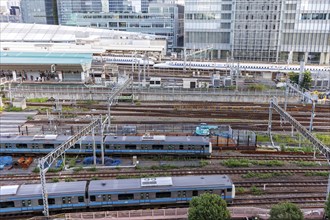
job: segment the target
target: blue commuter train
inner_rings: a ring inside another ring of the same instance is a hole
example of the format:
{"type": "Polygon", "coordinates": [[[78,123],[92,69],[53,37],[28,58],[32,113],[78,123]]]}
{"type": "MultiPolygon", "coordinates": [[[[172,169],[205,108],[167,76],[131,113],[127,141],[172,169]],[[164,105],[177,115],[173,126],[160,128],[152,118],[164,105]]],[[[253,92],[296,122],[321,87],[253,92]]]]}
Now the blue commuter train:
{"type": "MultiPolygon", "coordinates": [[[[226,175],[209,175],[205,176],[191,176],[169,177],[144,178],[140,179],[120,179],[68,182],[48,183],[46,185],[48,196],[49,211],[54,211],[111,207],[133,206],[164,205],[188,203],[193,197],[206,193],[210,193],[219,195],[229,203],[231,203],[235,197],[235,187],[230,178],[226,175]]],[[[40,213],[43,209],[43,203],[40,184],[25,184],[21,185],[0,186],[1,195],[0,200],[0,216],[21,213],[40,213]]]]}
{"type": "MultiPolygon", "coordinates": [[[[212,145],[208,137],[188,136],[175,136],[155,135],[153,136],[104,136],[103,138],[100,136],[95,136],[96,153],[101,153],[101,144],[103,140],[105,154],[118,155],[155,155],[160,154],[164,155],[187,156],[209,157],[212,152],[212,145]]],[[[1,136],[0,141],[0,154],[38,154],[42,153],[46,154],[50,152],[70,138],[70,136],[58,135],[37,135],[33,136],[1,136]]],[[[91,154],[93,151],[93,140],[92,136],[84,136],[77,143],[68,150],[66,152],[70,154],[91,154]]]]}

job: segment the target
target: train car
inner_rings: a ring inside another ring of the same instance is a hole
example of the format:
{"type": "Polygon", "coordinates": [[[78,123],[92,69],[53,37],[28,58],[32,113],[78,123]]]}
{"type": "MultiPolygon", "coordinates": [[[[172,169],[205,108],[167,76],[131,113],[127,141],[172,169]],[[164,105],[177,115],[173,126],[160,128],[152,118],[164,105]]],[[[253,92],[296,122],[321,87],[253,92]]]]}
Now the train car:
{"type": "Polygon", "coordinates": [[[34,153],[32,154],[41,153],[48,153],[55,148],[70,138],[70,136],[60,135],[36,135],[34,136],[1,136],[0,139],[1,139],[0,144],[0,153],[21,153],[19,154],[28,153],[34,153]]]}
{"type": "MultiPolygon", "coordinates": [[[[94,137],[96,149],[96,153],[101,153],[101,145],[103,139],[104,144],[104,152],[108,155],[141,155],[145,154],[154,155],[161,153],[166,155],[189,156],[207,157],[211,155],[212,151],[212,145],[207,137],[185,136],[170,136],[160,135],[158,136],[105,136],[104,139],[100,136],[96,136],[94,137]]],[[[50,152],[70,138],[72,136],[58,135],[37,135],[35,136],[5,136],[1,137],[0,148],[0,153],[7,154],[34,154],[41,153],[46,154],[50,152]]],[[[76,144],[65,152],[69,154],[89,154],[93,153],[93,140],[92,136],[85,136],[75,143],[76,144]]]]}
{"type": "MultiPolygon", "coordinates": [[[[22,185],[0,186],[0,214],[12,214],[38,212],[43,212],[43,204],[42,193],[40,184],[24,184],[22,185]]],[[[87,204],[87,199],[85,199],[86,187],[87,181],[81,181],[77,182],[69,182],[47,183],[46,186],[48,197],[49,211],[71,209],[75,209],[86,208],[87,204]]]]}
{"type": "MultiPolygon", "coordinates": [[[[237,69],[238,67],[242,71],[268,72],[300,72],[300,65],[292,65],[270,64],[246,63],[241,63],[237,64],[237,63],[232,64],[226,63],[204,62],[186,62],[186,69],[210,70],[227,70],[231,68],[237,69]]],[[[154,64],[154,68],[182,69],[184,68],[184,61],[167,61],[163,63],[154,64]]],[[[306,65],[304,69],[313,73],[326,72],[330,70],[330,68],[325,66],[316,66],[306,65]]]]}
{"type": "Polygon", "coordinates": [[[135,57],[125,57],[107,56],[93,56],[93,58],[92,58],[94,62],[101,62],[117,64],[126,65],[133,65],[131,64],[138,65],[147,65],[152,66],[156,63],[151,59],[146,59],[135,57]]]}
{"type": "Polygon", "coordinates": [[[122,206],[151,205],[188,203],[194,196],[198,196],[204,193],[210,193],[219,195],[229,203],[231,203],[235,196],[235,187],[230,178],[225,175],[210,175],[206,176],[192,176],[170,177],[143,178],[141,179],[124,179],[102,180],[91,181],[89,185],[89,207],[122,206]]]}
{"type": "Polygon", "coordinates": [[[105,145],[105,153],[116,154],[156,154],[185,155],[210,156],[212,152],[212,146],[208,137],[186,136],[174,136],[157,135],[153,136],[107,136],[104,143],[105,145]]]}
{"type": "MultiPolygon", "coordinates": [[[[49,211],[88,209],[110,207],[137,206],[176,204],[188,203],[194,196],[198,196],[204,193],[210,193],[219,195],[229,203],[231,203],[235,197],[235,186],[227,175],[208,175],[205,176],[158,177],[154,178],[130,179],[120,179],[70,182],[48,183],[46,186],[48,195],[49,211]]],[[[40,184],[26,184],[22,185],[0,186],[0,215],[31,213],[41,213],[43,209],[43,202],[40,184]]]]}

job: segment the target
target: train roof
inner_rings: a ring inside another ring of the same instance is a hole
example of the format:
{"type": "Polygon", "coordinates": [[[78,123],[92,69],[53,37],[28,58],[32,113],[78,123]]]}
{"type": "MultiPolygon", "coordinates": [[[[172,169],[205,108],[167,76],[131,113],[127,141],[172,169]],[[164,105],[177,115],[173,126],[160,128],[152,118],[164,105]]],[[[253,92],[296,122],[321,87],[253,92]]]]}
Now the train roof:
{"type": "MultiPolygon", "coordinates": [[[[88,143],[92,143],[93,141],[93,137],[91,136],[83,136],[82,138],[77,141],[77,143],[80,143],[80,140],[82,144],[88,143]]],[[[98,143],[102,141],[102,137],[100,136],[95,136],[94,138],[96,143],[98,143]]]]}
{"type": "Polygon", "coordinates": [[[142,178],[140,179],[123,179],[101,180],[91,181],[89,185],[89,193],[114,192],[127,192],[127,190],[146,191],[154,189],[181,189],[179,190],[189,189],[197,187],[231,187],[232,183],[231,179],[226,175],[208,175],[206,176],[193,176],[171,177],[142,178]]]}
{"type": "MultiPolygon", "coordinates": [[[[1,194],[0,199],[4,200],[9,197],[10,198],[25,197],[29,198],[35,196],[41,196],[42,193],[41,188],[41,184],[26,184],[28,185],[1,186],[0,189],[1,194]]],[[[86,185],[87,181],[79,181],[77,182],[68,182],[48,183],[47,182],[46,187],[48,195],[48,196],[52,196],[70,194],[68,195],[79,194],[84,194],[85,192],[86,185]]]]}
{"type": "Polygon", "coordinates": [[[209,138],[207,137],[191,136],[171,136],[159,135],[156,135],[152,136],[107,136],[105,140],[105,142],[107,142],[115,144],[119,144],[123,143],[127,144],[132,143],[142,143],[140,142],[147,143],[157,143],[176,144],[180,143],[185,144],[193,144],[191,143],[204,145],[209,143],[209,138]]]}
{"type": "Polygon", "coordinates": [[[49,142],[54,143],[62,143],[70,138],[72,136],[60,135],[36,135],[34,136],[2,136],[0,137],[1,143],[45,143],[49,142]]]}

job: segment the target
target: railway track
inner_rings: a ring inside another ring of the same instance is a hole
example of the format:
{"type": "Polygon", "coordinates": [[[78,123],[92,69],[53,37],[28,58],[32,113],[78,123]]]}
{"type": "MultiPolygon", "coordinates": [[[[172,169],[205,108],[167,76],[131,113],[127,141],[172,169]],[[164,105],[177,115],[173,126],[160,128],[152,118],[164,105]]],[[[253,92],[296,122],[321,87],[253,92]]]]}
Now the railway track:
{"type": "MultiPolygon", "coordinates": [[[[201,120],[206,121],[210,124],[214,124],[225,123],[230,125],[235,129],[244,129],[260,131],[268,129],[268,104],[244,103],[229,103],[225,102],[221,103],[187,102],[174,104],[145,104],[141,105],[121,104],[111,107],[111,114],[116,117],[116,123],[121,124],[140,124],[144,123],[153,124],[159,124],[159,120],[150,120],[158,117],[163,118],[170,118],[166,121],[162,120],[161,124],[172,123],[191,123],[191,119],[201,120]]],[[[87,112],[74,109],[63,114],[64,119],[55,122],[58,123],[73,125],[84,125],[90,122],[88,120],[80,119],[72,121],[72,117],[78,116],[107,114],[108,105],[105,103],[103,104],[94,104],[90,105],[84,104],[77,104],[78,107],[91,110],[87,112]],[[70,119],[65,119],[67,114],[70,119]]],[[[316,111],[316,116],[314,119],[314,127],[315,131],[330,131],[330,108],[325,106],[317,106],[316,111]]],[[[287,111],[304,126],[309,126],[311,105],[289,105],[287,111]]],[[[273,129],[278,131],[289,130],[292,128],[289,124],[281,124],[279,115],[275,114],[273,117],[273,129]]],[[[53,103],[29,103],[30,106],[43,106],[48,107],[53,106],[53,103]]],[[[44,119],[36,121],[30,121],[30,123],[39,124],[47,124],[49,120],[44,119]]],[[[71,105],[69,102],[62,105],[71,105]]],[[[46,112],[39,115],[46,115],[46,112]]]]}
{"type": "Polygon", "coordinates": [[[323,180],[311,181],[313,180],[305,181],[296,181],[292,180],[294,181],[250,181],[238,182],[234,182],[235,186],[238,187],[253,187],[251,186],[261,187],[266,186],[267,188],[270,187],[288,187],[292,188],[299,187],[327,187],[328,183],[328,181],[327,180],[323,180]]]}
{"type": "Polygon", "coordinates": [[[277,156],[271,155],[267,156],[261,155],[238,155],[224,156],[212,155],[212,158],[210,159],[217,160],[235,159],[239,159],[258,160],[268,160],[295,161],[309,161],[326,162],[327,160],[323,158],[314,158],[310,156],[277,156]]]}
{"type": "MultiPolygon", "coordinates": [[[[94,178],[129,178],[134,177],[138,178],[142,177],[155,176],[172,176],[195,175],[202,175],[225,174],[245,174],[249,172],[260,173],[295,173],[318,172],[329,172],[330,170],[329,168],[321,167],[323,168],[256,168],[243,168],[235,169],[237,168],[225,169],[198,169],[170,170],[161,170],[163,171],[155,170],[150,170],[120,171],[108,171],[85,173],[80,173],[66,174],[62,173],[56,174],[52,174],[48,173],[45,177],[49,180],[56,178],[63,180],[67,179],[80,180],[86,180],[94,178]]],[[[16,181],[20,180],[28,181],[39,180],[39,175],[4,175],[1,177],[1,181],[16,181]]]]}
{"type": "Polygon", "coordinates": [[[292,195],[289,196],[273,197],[265,197],[245,198],[235,198],[234,201],[233,205],[235,206],[252,205],[250,206],[259,205],[276,204],[280,202],[286,201],[287,202],[303,204],[314,203],[324,203],[326,199],[326,195],[314,196],[302,196],[292,197],[292,195]]]}
{"type": "MultiPolygon", "coordinates": [[[[128,119],[116,119],[116,124],[120,125],[124,124],[125,125],[129,124],[132,125],[141,125],[170,124],[176,124],[180,125],[185,124],[190,124],[193,122],[190,120],[181,120],[173,118],[172,121],[169,116],[167,121],[152,120],[156,117],[154,116],[143,114],[139,115],[135,114],[135,117],[131,117],[128,119]],[[144,116],[148,118],[147,122],[144,118],[140,118],[137,116],[144,116]]],[[[264,120],[260,121],[253,120],[247,121],[232,121],[224,119],[223,122],[220,118],[218,122],[213,122],[218,119],[211,118],[207,119],[204,118],[202,121],[211,120],[208,124],[223,124],[230,125],[234,129],[248,130],[259,131],[263,131],[267,130],[268,125],[268,121],[264,120]]],[[[90,120],[82,119],[74,120],[72,118],[68,119],[53,120],[54,124],[60,126],[64,125],[69,126],[84,126],[90,123],[90,120]]],[[[330,128],[329,123],[325,122],[314,122],[313,125],[313,131],[320,132],[329,132],[330,128]]],[[[291,131],[292,127],[290,124],[282,124],[278,121],[273,121],[272,126],[272,131],[291,131]]],[[[31,124],[48,125],[49,121],[48,119],[44,119],[40,120],[30,121],[31,124]]],[[[306,121],[301,123],[303,126],[308,127],[310,122],[306,118],[306,121]]],[[[120,114],[117,116],[124,116],[124,114],[120,114]]],[[[201,117],[197,120],[201,121],[201,117]]],[[[111,116],[116,115],[115,113],[111,116]]]]}

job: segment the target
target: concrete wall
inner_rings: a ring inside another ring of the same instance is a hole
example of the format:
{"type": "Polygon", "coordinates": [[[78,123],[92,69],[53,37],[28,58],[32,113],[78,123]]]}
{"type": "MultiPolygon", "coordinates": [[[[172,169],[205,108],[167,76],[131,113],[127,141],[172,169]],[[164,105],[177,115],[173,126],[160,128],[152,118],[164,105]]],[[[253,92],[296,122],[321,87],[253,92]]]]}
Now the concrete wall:
{"type": "MultiPolygon", "coordinates": [[[[201,101],[224,102],[248,102],[265,103],[269,103],[270,98],[276,96],[279,102],[284,102],[284,97],[283,93],[278,94],[270,93],[259,94],[257,93],[238,93],[233,91],[229,93],[210,93],[204,92],[182,93],[173,93],[164,91],[161,93],[156,92],[152,92],[135,92],[134,95],[135,99],[142,101],[201,101]]],[[[24,94],[27,99],[32,98],[36,98],[45,97],[49,98],[52,97],[56,99],[77,100],[107,100],[110,94],[99,92],[93,92],[95,91],[77,93],[71,92],[71,93],[64,90],[62,91],[54,92],[46,91],[42,92],[38,91],[31,91],[24,94]]],[[[296,96],[288,96],[288,103],[296,103],[300,102],[300,98],[296,96]]],[[[18,92],[13,93],[13,97],[20,97],[23,95],[18,92]]]]}

